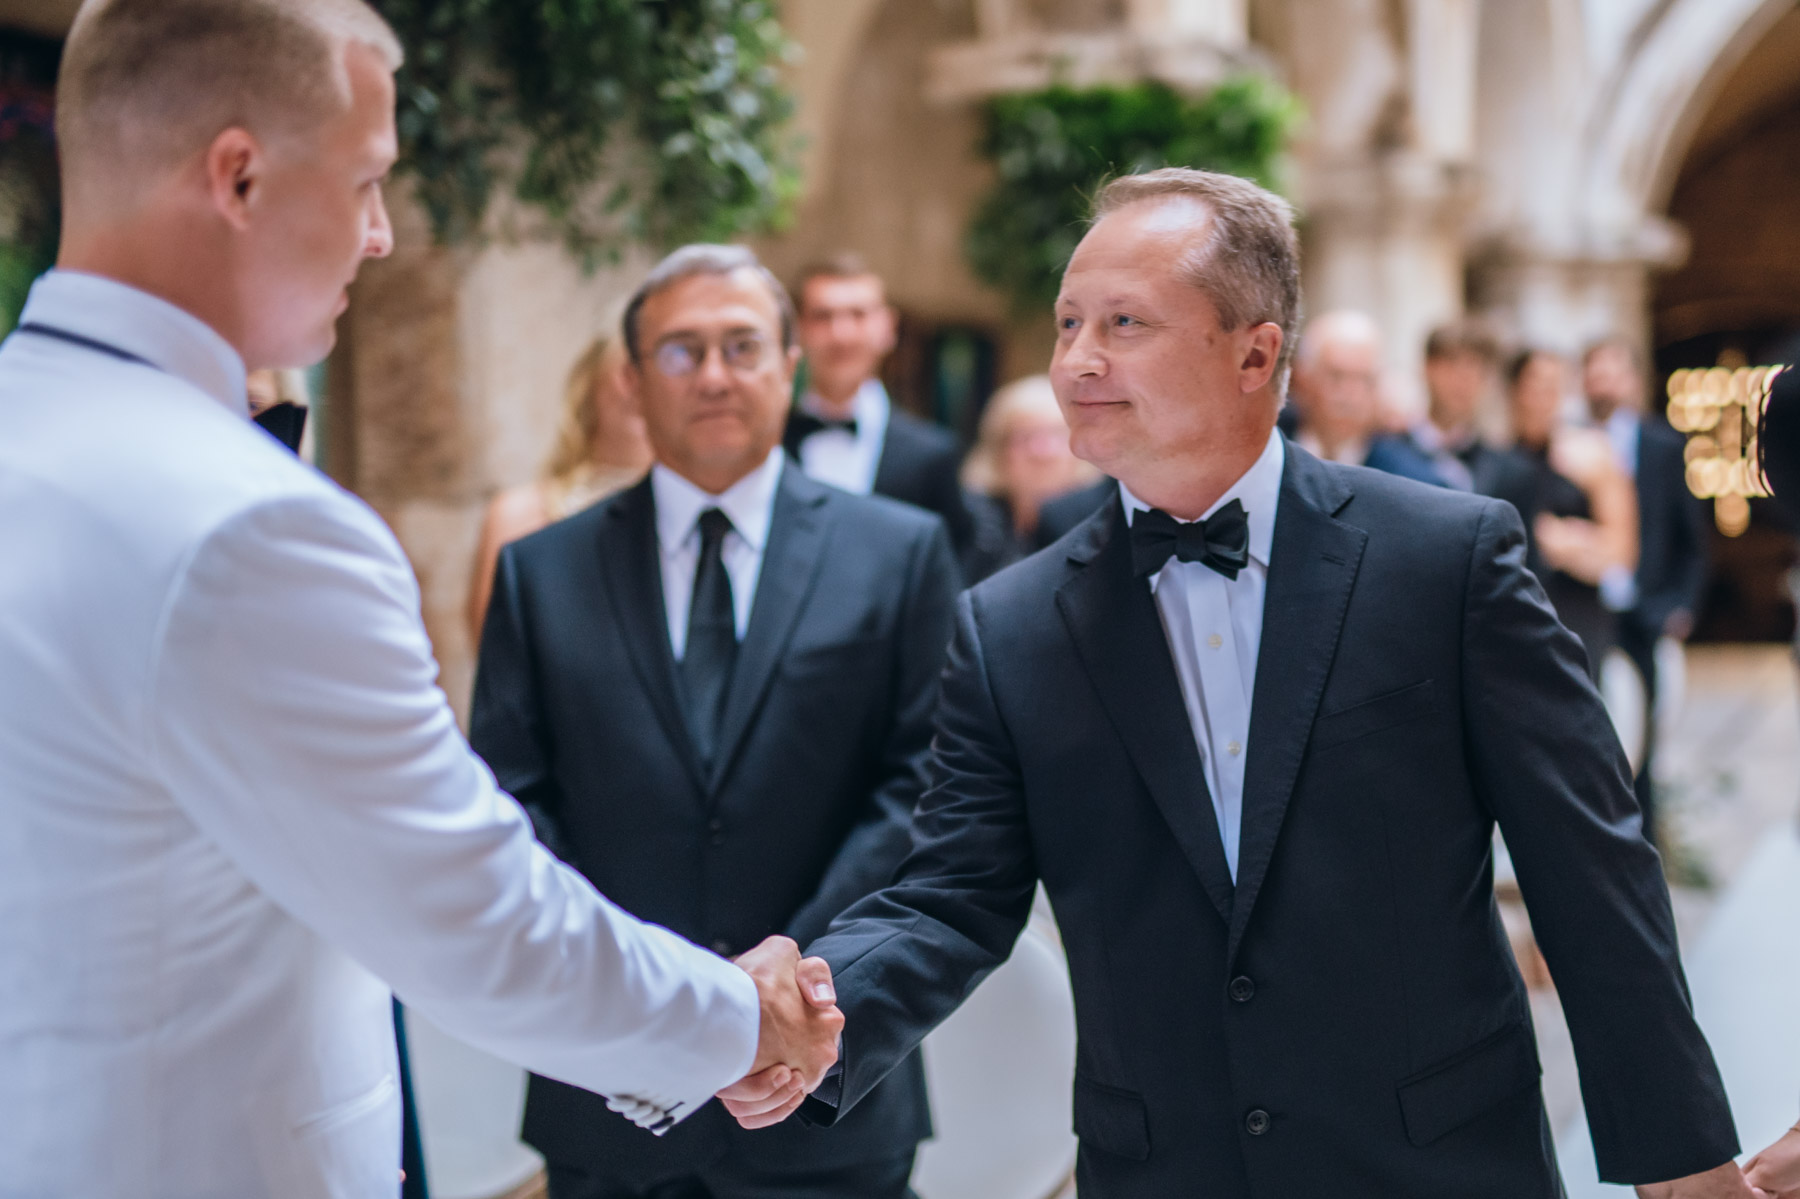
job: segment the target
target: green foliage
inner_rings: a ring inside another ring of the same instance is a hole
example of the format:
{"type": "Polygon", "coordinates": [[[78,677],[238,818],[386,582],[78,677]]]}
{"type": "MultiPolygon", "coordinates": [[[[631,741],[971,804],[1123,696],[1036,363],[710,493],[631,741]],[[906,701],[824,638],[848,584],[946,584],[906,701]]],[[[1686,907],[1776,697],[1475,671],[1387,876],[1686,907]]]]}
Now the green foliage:
{"type": "Polygon", "coordinates": [[[1225,82],[1203,97],[1189,97],[1156,82],[1078,90],[1060,86],[1034,93],[999,96],[989,101],[980,152],[995,165],[998,180],[977,211],[965,236],[966,255],[978,278],[1008,293],[1020,314],[1040,313],[1055,302],[1062,271],[1085,229],[1091,197],[1109,177],[1168,166],[1185,166],[1237,174],[1279,190],[1286,144],[1302,115],[1298,101],[1278,85],[1259,76],[1243,76],[1225,82]]]}
{"type": "Polygon", "coordinates": [[[694,240],[720,240],[779,223],[797,190],[796,148],[786,128],[794,106],[779,77],[791,48],[767,0],[376,0],[409,49],[398,83],[402,170],[411,173],[440,240],[453,243],[477,237],[497,187],[508,185],[590,262],[634,242],[663,247],[694,240]]]}

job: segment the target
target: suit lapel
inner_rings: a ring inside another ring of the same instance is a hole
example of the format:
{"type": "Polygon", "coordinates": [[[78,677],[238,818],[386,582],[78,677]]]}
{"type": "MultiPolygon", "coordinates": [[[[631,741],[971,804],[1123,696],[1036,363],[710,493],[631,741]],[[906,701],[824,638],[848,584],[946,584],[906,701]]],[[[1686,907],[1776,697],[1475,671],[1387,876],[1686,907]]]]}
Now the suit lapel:
{"type": "Polygon", "coordinates": [[[1127,528],[1117,493],[1090,521],[1069,555],[1083,566],[1057,593],[1057,604],[1084,665],[1117,732],[1176,839],[1222,918],[1230,924],[1233,908],[1233,887],[1208,789],[1167,641],[1149,587],[1132,573],[1127,528]]]}
{"type": "Polygon", "coordinates": [[[649,477],[617,498],[601,526],[597,554],[611,604],[618,616],[620,632],[651,707],[699,789],[705,789],[679,697],[675,666],[669,639],[656,534],[653,494],[649,477]]]}
{"type": "Polygon", "coordinates": [[[1289,443],[1269,567],[1248,745],[1237,880],[1237,901],[1231,926],[1228,961],[1234,958],[1269,866],[1334,656],[1368,535],[1333,518],[1352,494],[1338,474],[1289,443]]]}
{"type": "Polygon", "coordinates": [[[762,702],[810,594],[826,555],[823,551],[829,523],[826,488],[806,477],[794,462],[786,462],[782,469],[747,631],[739,652],[727,699],[711,786],[714,790],[726,776],[762,702]]]}

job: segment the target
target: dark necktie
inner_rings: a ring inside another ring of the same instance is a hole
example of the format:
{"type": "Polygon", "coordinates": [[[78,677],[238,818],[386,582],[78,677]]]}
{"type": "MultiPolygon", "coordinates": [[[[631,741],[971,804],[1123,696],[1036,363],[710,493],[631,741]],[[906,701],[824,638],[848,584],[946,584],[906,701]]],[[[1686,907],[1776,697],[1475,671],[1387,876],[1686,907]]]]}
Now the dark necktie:
{"type": "Polygon", "coordinates": [[[722,716],[738,651],[731,583],[721,556],[724,537],[734,526],[721,510],[709,507],[698,519],[702,542],[689,611],[685,651],[680,665],[690,731],[703,769],[710,772],[714,764],[722,716]]]}
{"type": "Polygon", "coordinates": [[[798,457],[800,447],[804,441],[815,433],[834,429],[848,432],[854,439],[858,430],[858,424],[854,417],[840,419],[823,417],[797,409],[790,414],[784,437],[784,447],[791,456],[798,457]]]}
{"type": "Polygon", "coordinates": [[[1139,577],[1148,577],[1160,571],[1172,556],[1183,562],[1200,562],[1232,581],[1249,562],[1249,529],[1246,514],[1240,502],[1235,499],[1203,521],[1183,523],[1157,508],[1139,512],[1133,518],[1130,531],[1134,573],[1139,577]]]}

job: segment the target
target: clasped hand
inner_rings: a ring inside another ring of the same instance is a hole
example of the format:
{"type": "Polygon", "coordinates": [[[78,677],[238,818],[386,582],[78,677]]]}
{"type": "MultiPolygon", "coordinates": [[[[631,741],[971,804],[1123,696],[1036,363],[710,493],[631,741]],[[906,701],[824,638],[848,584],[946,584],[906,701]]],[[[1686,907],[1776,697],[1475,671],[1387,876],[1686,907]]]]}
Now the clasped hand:
{"type": "Polygon", "coordinates": [[[797,944],[787,937],[772,937],[734,960],[755,981],[761,1004],[761,1027],[756,1057],[749,1075],[717,1094],[728,1111],[746,1128],[755,1129],[777,1124],[792,1114],[812,1091],[816,1090],[837,1058],[844,1017],[838,1009],[829,965],[821,958],[801,958],[797,944]]]}

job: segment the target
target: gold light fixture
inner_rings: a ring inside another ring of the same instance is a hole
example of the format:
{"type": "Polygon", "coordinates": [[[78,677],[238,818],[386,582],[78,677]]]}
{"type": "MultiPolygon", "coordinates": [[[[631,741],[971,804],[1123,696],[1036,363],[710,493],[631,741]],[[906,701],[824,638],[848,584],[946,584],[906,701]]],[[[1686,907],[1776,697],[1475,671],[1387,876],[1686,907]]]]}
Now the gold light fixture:
{"type": "Polygon", "coordinates": [[[1720,366],[1708,369],[1685,369],[1674,372],[1668,381],[1668,420],[1673,428],[1688,435],[1685,457],[1687,486],[1696,497],[1713,500],[1716,525],[1729,538],[1741,535],[1750,523],[1750,498],[1771,495],[1761,470],[1756,431],[1773,383],[1784,367],[1720,366]]]}

